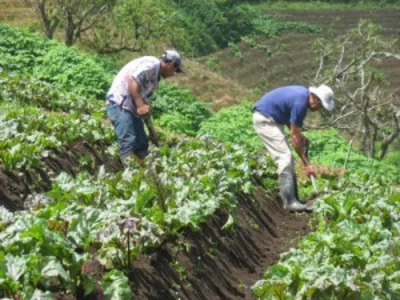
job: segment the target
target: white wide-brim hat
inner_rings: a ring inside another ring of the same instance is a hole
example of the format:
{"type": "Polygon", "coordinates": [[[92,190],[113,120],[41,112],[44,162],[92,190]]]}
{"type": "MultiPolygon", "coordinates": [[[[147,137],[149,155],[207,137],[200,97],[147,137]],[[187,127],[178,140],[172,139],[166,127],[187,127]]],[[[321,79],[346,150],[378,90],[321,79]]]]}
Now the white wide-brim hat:
{"type": "Polygon", "coordinates": [[[332,89],[326,85],[322,84],[320,86],[316,87],[309,87],[309,91],[320,99],[323,106],[327,111],[331,111],[335,108],[334,95],[332,89]]]}

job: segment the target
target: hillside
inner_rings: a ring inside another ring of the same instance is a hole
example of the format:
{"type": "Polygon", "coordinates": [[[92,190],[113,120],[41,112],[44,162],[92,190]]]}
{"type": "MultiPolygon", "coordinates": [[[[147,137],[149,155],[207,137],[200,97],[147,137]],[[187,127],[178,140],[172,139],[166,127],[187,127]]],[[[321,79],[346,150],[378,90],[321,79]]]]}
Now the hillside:
{"type": "MultiPolygon", "coordinates": [[[[208,103],[210,108],[217,110],[222,107],[234,104],[238,104],[242,98],[255,99],[251,90],[230,79],[225,76],[214,72],[206,67],[203,63],[187,57],[184,57],[185,74],[181,76],[177,76],[170,80],[190,89],[199,99],[208,103]]],[[[41,28],[34,11],[21,1],[17,0],[0,0],[0,23],[3,23],[18,27],[30,28],[40,32],[41,28]]],[[[118,61],[121,65],[140,55],[139,53],[124,53],[118,61]]],[[[55,38],[62,41],[62,34],[56,32],[55,38]]],[[[142,55],[153,55],[157,56],[161,53],[149,53],[147,52],[142,55]]]]}
{"type": "MultiPolygon", "coordinates": [[[[259,95],[263,94],[267,90],[281,85],[292,84],[307,84],[314,74],[316,69],[315,62],[316,58],[311,47],[314,40],[331,32],[341,34],[348,30],[356,27],[360,19],[368,19],[384,27],[382,33],[386,37],[396,38],[400,36],[400,9],[376,9],[356,10],[352,9],[346,10],[341,9],[317,10],[267,10],[263,4],[263,12],[277,16],[280,21],[304,22],[322,27],[322,33],[289,33],[283,32],[279,38],[270,40],[264,37],[257,37],[258,48],[250,47],[247,43],[241,42],[238,46],[239,55],[234,56],[234,51],[228,48],[213,55],[212,59],[216,62],[216,70],[225,77],[230,78],[248,88],[260,88],[259,95]],[[270,52],[268,56],[265,49],[270,52]]],[[[386,73],[390,82],[393,87],[398,87],[400,83],[400,61],[393,60],[379,65],[380,69],[386,73]]]]}
{"type": "MultiPolygon", "coordinates": [[[[197,58],[184,58],[186,73],[182,76],[177,76],[170,80],[176,82],[185,87],[189,88],[199,99],[208,103],[210,107],[215,110],[238,103],[244,98],[254,102],[267,90],[277,86],[294,83],[307,84],[311,76],[315,75],[315,57],[311,48],[312,42],[316,39],[331,33],[343,33],[348,30],[355,27],[360,19],[368,19],[383,27],[382,35],[389,37],[400,37],[400,9],[394,8],[355,9],[333,8],[328,9],[312,8],[302,10],[298,9],[269,9],[267,4],[260,4],[258,10],[267,15],[273,15],[278,21],[303,22],[321,27],[322,32],[316,33],[283,32],[277,38],[271,39],[259,35],[252,43],[241,42],[234,48],[230,47],[208,56],[197,58]]],[[[0,11],[0,21],[16,26],[24,26],[39,29],[40,27],[35,17],[34,11],[19,1],[13,0],[1,0],[0,11]]],[[[393,60],[384,62],[379,66],[387,75],[392,86],[397,87],[400,83],[400,61],[393,60]]],[[[140,54],[125,54],[121,64],[140,54]]],[[[400,41],[398,45],[400,50],[400,41]]]]}

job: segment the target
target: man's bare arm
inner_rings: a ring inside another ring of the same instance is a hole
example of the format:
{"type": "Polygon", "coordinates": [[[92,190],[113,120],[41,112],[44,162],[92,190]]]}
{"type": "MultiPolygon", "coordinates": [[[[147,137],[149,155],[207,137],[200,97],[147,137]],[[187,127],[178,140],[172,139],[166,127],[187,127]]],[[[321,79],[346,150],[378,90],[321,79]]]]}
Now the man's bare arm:
{"type": "Polygon", "coordinates": [[[290,129],[290,134],[293,146],[295,150],[301,159],[306,168],[306,172],[308,176],[312,175],[316,175],[313,169],[313,167],[304,151],[304,146],[305,140],[304,142],[305,136],[304,138],[301,132],[301,128],[297,127],[295,124],[291,124],[290,129]]]}
{"type": "Polygon", "coordinates": [[[140,94],[140,90],[141,88],[137,81],[131,76],[129,76],[128,81],[128,88],[133,101],[136,108],[137,114],[140,116],[145,116],[150,115],[151,111],[150,107],[144,100],[141,96],[140,94]]]}
{"type": "Polygon", "coordinates": [[[306,166],[310,164],[310,163],[307,157],[304,152],[303,145],[304,145],[303,140],[302,134],[301,132],[302,130],[294,124],[290,124],[290,133],[292,144],[295,150],[301,159],[304,165],[306,166]]]}

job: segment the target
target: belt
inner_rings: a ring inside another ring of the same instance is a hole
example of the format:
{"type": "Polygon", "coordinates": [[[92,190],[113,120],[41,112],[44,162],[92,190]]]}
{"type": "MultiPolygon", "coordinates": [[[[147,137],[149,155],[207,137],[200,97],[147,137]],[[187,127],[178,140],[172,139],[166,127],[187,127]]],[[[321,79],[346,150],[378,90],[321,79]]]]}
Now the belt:
{"type": "Polygon", "coordinates": [[[121,103],[119,104],[118,104],[114,101],[108,98],[107,99],[108,103],[111,104],[116,104],[120,106],[122,108],[124,103],[127,98],[128,97],[124,97],[121,103]]]}

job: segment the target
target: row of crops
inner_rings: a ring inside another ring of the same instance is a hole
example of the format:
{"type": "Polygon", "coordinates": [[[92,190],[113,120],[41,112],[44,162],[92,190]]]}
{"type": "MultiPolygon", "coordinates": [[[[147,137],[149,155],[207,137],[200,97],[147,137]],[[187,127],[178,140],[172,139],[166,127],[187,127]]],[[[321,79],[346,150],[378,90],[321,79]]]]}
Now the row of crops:
{"type": "MultiPolygon", "coordinates": [[[[64,173],[54,174],[51,189],[45,193],[33,193],[25,199],[24,210],[13,212],[1,207],[0,214],[0,297],[20,298],[25,299],[52,298],[54,293],[89,295],[94,292],[96,284],[100,284],[107,297],[128,299],[132,298],[128,276],[138,254],[156,247],[185,227],[196,229],[219,209],[233,213],[236,206],[235,191],[250,192],[254,176],[260,177],[271,175],[268,170],[269,162],[262,155],[250,154],[242,147],[218,143],[206,138],[195,141],[189,139],[154,151],[147,160],[148,168],[141,168],[132,161],[131,168],[115,173],[107,173],[102,166],[94,176],[80,171],[75,177],[64,173]],[[84,263],[91,259],[97,259],[108,269],[100,282],[96,282],[82,271],[84,263]]],[[[88,90],[70,88],[71,82],[63,86],[61,67],[59,76],[46,81],[45,76],[38,76],[37,70],[45,68],[43,55],[52,50],[50,46],[41,43],[38,36],[3,27],[2,46],[3,55],[0,76],[1,85],[0,104],[2,111],[0,118],[0,154],[1,166],[5,171],[16,172],[22,176],[24,171],[40,167],[41,161],[55,151],[60,152],[69,145],[82,141],[92,144],[106,145],[110,159],[117,157],[115,137],[111,125],[104,121],[104,101],[98,100],[90,92],[92,87],[86,82],[81,85],[88,90]],[[21,59],[25,60],[25,67],[17,63],[21,59]]],[[[186,117],[185,128],[174,130],[194,134],[202,120],[206,119],[211,113],[204,107],[196,103],[194,97],[186,91],[178,92],[175,86],[163,86],[159,91],[154,111],[160,123],[173,126],[179,118],[186,117]],[[175,107],[174,114],[166,118],[164,112],[175,107]]],[[[87,76],[96,71],[86,67],[87,76]]],[[[232,216],[227,219],[228,224],[234,220],[232,216]]]]}
{"type": "Polygon", "coordinates": [[[335,184],[335,191],[320,201],[314,217],[319,221],[315,232],[303,239],[297,249],[293,249],[282,256],[281,261],[266,272],[263,279],[254,284],[252,288],[256,295],[263,299],[304,299],[396,299],[400,297],[400,192],[393,190],[392,181],[384,177],[373,178],[369,174],[361,173],[338,180],[335,184]]]}
{"type": "MultiPolygon", "coordinates": [[[[236,191],[251,193],[254,177],[262,180],[265,186],[273,186],[275,169],[269,159],[258,152],[258,144],[252,131],[248,103],[213,115],[189,93],[171,85],[163,85],[157,93],[154,106],[156,121],[171,130],[199,137],[195,140],[185,138],[172,146],[152,150],[146,168],[141,168],[134,162],[124,171],[108,174],[102,166],[94,175],[79,171],[75,177],[62,172],[53,177],[51,189],[45,193],[33,193],[25,199],[25,210],[13,212],[0,206],[0,297],[19,299],[52,299],[52,293],[58,292],[70,295],[91,294],[99,283],[109,299],[132,299],[128,276],[138,255],[156,247],[184,228],[196,229],[222,208],[231,214],[226,227],[235,220],[236,191]],[[98,283],[81,271],[84,263],[94,257],[108,270],[98,283]],[[229,143],[216,142],[213,138],[229,143]]],[[[400,193],[393,188],[400,173],[382,164],[361,163],[362,159],[354,153],[352,171],[342,178],[318,178],[318,185],[328,193],[319,202],[315,215],[316,231],[302,240],[298,248],[290,251],[253,286],[254,293],[262,299],[311,298],[363,299],[400,297],[399,249],[400,217],[400,193]]],[[[104,101],[96,100],[114,71],[110,65],[72,49],[62,48],[57,44],[44,42],[39,36],[0,25],[0,155],[1,169],[9,171],[24,171],[38,167],[42,159],[55,150],[59,151],[80,140],[106,145],[110,159],[118,156],[115,137],[110,124],[104,123],[104,101]],[[104,76],[88,83],[72,72],[87,72],[84,77],[102,71],[104,76]],[[48,57],[59,58],[57,76],[49,76],[52,72],[48,57]],[[63,57],[53,57],[55,53],[64,53],[63,57]]],[[[340,146],[346,155],[347,144],[332,132],[325,135],[317,133],[310,151],[332,152],[327,145],[335,144],[338,159],[340,146]]],[[[331,164],[339,162],[332,157],[331,164]]]]}
{"type": "Polygon", "coordinates": [[[31,195],[25,203],[26,210],[12,213],[3,208],[0,211],[0,248],[4,251],[0,258],[0,286],[4,296],[21,297],[25,299],[46,295],[45,291],[58,290],[74,295],[78,288],[84,288],[86,294],[92,293],[94,283],[80,271],[84,262],[95,256],[107,269],[112,270],[101,284],[108,296],[112,299],[117,296],[130,299],[128,281],[125,277],[134,264],[135,258],[140,252],[157,246],[184,227],[197,228],[218,210],[223,208],[232,212],[236,206],[235,191],[250,192],[253,175],[267,174],[266,170],[254,166],[265,168],[268,164],[256,162],[257,156],[248,156],[241,147],[236,146],[226,147],[220,144],[206,141],[193,142],[189,141],[178,144],[173,149],[163,148],[155,157],[151,157],[151,167],[143,169],[134,164],[123,172],[113,174],[107,173],[101,168],[95,177],[82,172],[74,178],[64,173],[55,178],[52,188],[48,193],[31,195]]]}

